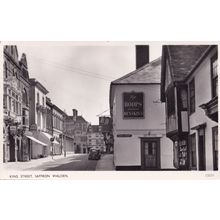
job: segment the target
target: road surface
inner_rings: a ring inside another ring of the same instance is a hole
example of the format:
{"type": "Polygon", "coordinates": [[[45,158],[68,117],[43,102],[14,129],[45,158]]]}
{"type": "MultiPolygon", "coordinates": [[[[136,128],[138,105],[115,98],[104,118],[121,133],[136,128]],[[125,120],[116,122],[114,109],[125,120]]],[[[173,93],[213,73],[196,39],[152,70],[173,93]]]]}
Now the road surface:
{"type": "Polygon", "coordinates": [[[80,155],[75,154],[75,155],[66,158],[56,159],[53,161],[44,162],[42,165],[37,166],[33,168],[27,169],[27,170],[46,171],[88,171],[96,170],[97,160],[88,160],[88,155],[86,154],[78,154],[80,155]]]}

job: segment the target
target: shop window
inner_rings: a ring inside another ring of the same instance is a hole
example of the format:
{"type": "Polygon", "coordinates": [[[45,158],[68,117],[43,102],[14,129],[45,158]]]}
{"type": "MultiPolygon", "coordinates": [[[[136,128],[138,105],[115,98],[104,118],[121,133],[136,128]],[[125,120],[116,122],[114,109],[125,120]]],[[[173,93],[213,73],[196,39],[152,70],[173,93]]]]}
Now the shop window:
{"type": "Polygon", "coordinates": [[[211,69],[212,85],[212,97],[216,97],[218,94],[218,61],[217,52],[211,59],[211,69]]]}
{"type": "Polygon", "coordinates": [[[190,134],[190,139],[191,153],[191,167],[196,169],[197,165],[196,152],[196,135],[195,133],[191,135],[190,134]]]}
{"type": "Polygon", "coordinates": [[[193,78],[189,84],[189,95],[190,109],[190,114],[191,114],[195,112],[195,82],[193,78]]]}
{"type": "Polygon", "coordinates": [[[213,147],[213,162],[214,170],[218,170],[218,128],[217,126],[213,128],[212,127],[212,131],[213,147]]]}

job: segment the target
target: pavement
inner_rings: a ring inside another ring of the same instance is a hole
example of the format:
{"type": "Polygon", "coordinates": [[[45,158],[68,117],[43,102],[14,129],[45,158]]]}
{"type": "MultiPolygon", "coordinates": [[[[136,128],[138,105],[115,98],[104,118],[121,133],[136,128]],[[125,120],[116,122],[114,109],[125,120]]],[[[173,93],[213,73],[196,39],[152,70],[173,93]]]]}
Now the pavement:
{"type": "Polygon", "coordinates": [[[106,154],[104,155],[103,155],[99,161],[97,163],[96,170],[99,171],[111,171],[115,170],[115,167],[113,161],[113,154],[106,154]]]}
{"type": "Polygon", "coordinates": [[[10,170],[18,171],[22,171],[26,170],[33,169],[36,167],[41,166],[41,165],[46,163],[53,162],[57,161],[61,159],[71,157],[75,154],[73,153],[68,153],[67,152],[66,157],[64,157],[63,153],[62,155],[54,155],[53,158],[53,160],[51,156],[49,156],[44,158],[32,159],[29,161],[21,162],[23,161],[11,162],[3,163],[3,169],[10,170]]]}

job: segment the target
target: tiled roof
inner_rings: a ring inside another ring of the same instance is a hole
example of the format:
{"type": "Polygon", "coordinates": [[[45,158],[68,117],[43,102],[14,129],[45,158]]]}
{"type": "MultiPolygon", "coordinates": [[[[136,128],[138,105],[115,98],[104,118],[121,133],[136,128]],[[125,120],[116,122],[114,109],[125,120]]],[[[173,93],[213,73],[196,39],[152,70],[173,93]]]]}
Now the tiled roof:
{"type": "Polygon", "coordinates": [[[181,81],[185,79],[196,64],[199,59],[209,46],[210,45],[167,45],[167,50],[170,64],[172,77],[174,81],[181,81]]]}
{"type": "Polygon", "coordinates": [[[159,58],[155,60],[128,74],[112,82],[112,84],[134,84],[160,83],[161,69],[161,58],[159,58]]]}
{"type": "Polygon", "coordinates": [[[78,123],[87,123],[87,121],[81,116],[77,116],[76,121],[78,123]]]}

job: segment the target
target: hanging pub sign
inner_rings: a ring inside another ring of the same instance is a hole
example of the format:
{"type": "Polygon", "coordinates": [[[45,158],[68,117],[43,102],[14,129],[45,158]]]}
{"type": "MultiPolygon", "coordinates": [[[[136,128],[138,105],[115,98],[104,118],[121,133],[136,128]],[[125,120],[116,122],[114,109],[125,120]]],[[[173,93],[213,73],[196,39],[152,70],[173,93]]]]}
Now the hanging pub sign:
{"type": "Polygon", "coordinates": [[[131,119],[144,118],[144,94],[141,92],[132,92],[128,93],[123,93],[123,117],[126,119],[131,119]]]}

